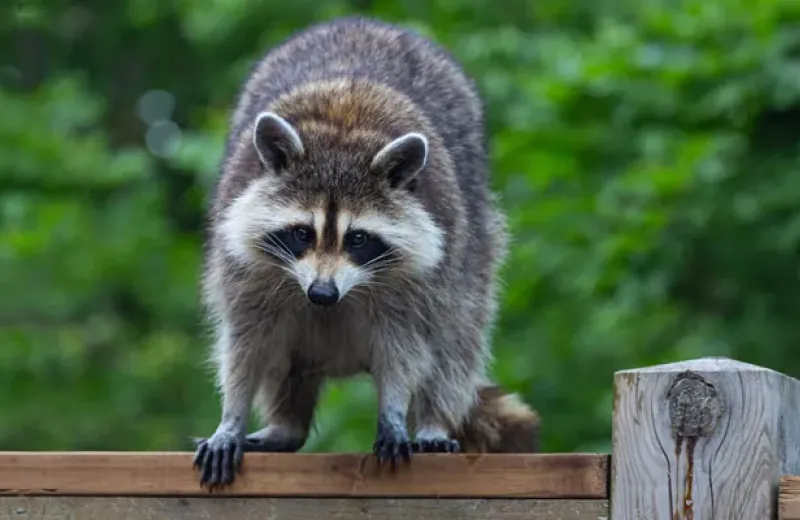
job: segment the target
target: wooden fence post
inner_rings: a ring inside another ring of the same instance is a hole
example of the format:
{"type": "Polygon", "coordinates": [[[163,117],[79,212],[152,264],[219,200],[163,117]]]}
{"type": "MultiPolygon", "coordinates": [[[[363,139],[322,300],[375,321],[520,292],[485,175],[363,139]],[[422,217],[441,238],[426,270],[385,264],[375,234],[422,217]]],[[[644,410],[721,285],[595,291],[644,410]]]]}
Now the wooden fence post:
{"type": "Polygon", "coordinates": [[[615,374],[615,392],[611,486],[611,519],[616,520],[774,520],[777,516],[779,479],[783,474],[800,474],[800,381],[768,369],[724,358],[703,358],[696,360],[623,371],[615,374]]]}

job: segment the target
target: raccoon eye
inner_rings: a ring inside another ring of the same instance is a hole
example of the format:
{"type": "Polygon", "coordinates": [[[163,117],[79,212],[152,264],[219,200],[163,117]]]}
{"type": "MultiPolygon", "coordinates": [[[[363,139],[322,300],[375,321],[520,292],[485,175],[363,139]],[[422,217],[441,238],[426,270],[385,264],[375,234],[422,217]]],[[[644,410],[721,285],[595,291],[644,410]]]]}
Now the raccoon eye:
{"type": "Polygon", "coordinates": [[[293,235],[294,239],[301,243],[305,243],[309,241],[311,233],[309,231],[306,227],[298,227],[293,230],[293,235]]]}
{"type": "Polygon", "coordinates": [[[391,248],[383,241],[379,235],[375,235],[361,230],[352,230],[345,235],[345,248],[350,258],[356,265],[363,266],[371,266],[376,267],[375,263],[380,261],[387,262],[391,261],[393,257],[391,248]]]}
{"type": "Polygon", "coordinates": [[[349,242],[352,247],[357,248],[362,246],[367,243],[369,237],[367,233],[363,232],[356,232],[351,234],[349,242]]]}

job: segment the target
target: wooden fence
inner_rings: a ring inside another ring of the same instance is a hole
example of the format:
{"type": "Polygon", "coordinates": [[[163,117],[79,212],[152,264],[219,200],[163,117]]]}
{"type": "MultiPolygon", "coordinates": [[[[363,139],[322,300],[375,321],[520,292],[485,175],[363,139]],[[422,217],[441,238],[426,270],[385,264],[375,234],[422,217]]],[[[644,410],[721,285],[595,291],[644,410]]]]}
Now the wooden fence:
{"type": "Polygon", "coordinates": [[[612,454],[568,454],[420,455],[395,473],[379,468],[370,454],[246,454],[243,472],[229,489],[210,495],[199,488],[190,453],[110,453],[0,452],[0,520],[186,520],[193,519],[250,520],[378,519],[501,520],[543,519],[554,520],[800,520],[800,476],[800,451],[800,382],[771,370],[723,358],[702,359],[616,373],[612,454]]]}

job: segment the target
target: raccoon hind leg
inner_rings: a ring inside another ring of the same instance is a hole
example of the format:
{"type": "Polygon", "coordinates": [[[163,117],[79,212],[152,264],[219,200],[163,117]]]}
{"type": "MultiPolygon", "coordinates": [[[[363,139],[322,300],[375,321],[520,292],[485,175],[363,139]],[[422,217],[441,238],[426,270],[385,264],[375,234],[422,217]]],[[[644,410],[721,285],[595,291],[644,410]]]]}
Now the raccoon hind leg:
{"type": "Polygon", "coordinates": [[[416,429],[416,436],[413,444],[415,452],[424,453],[457,453],[462,450],[458,441],[450,436],[447,430],[443,426],[430,424],[416,429]]]}
{"type": "Polygon", "coordinates": [[[415,396],[411,406],[411,416],[415,433],[414,450],[421,453],[457,453],[461,451],[461,447],[457,439],[452,435],[457,428],[455,425],[460,423],[461,409],[465,415],[469,408],[465,398],[463,390],[459,393],[448,391],[448,385],[442,385],[442,381],[436,382],[432,381],[424,385],[425,391],[415,396]]]}
{"type": "Polygon", "coordinates": [[[302,365],[294,365],[283,379],[265,378],[256,396],[256,401],[264,428],[245,436],[244,452],[295,452],[301,449],[307,440],[319,396],[322,380],[321,375],[312,373],[308,368],[302,365]]]}

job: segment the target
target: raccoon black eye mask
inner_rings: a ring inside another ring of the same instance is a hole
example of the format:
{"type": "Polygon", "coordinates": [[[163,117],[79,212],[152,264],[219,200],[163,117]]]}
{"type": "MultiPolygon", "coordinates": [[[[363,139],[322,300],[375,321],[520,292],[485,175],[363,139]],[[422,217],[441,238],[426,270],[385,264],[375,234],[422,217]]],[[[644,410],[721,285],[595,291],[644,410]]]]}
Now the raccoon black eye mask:
{"type": "MultiPolygon", "coordinates": [[[[313,248],[316,242],[316,232],[312,226],[295,226],[289,228],[265,234],[261,242],[264,252],[277,259],[285,261],[287,254],[293,259],[299,259],[309,250],[313,248]]],[[[387,261],[393,258],[392,249],[386,242],[376,235],[360,230],[350,230],[344,235],[343,248],[353,263],[359,266],[378,263],[383,260],[387,261]]]]}

